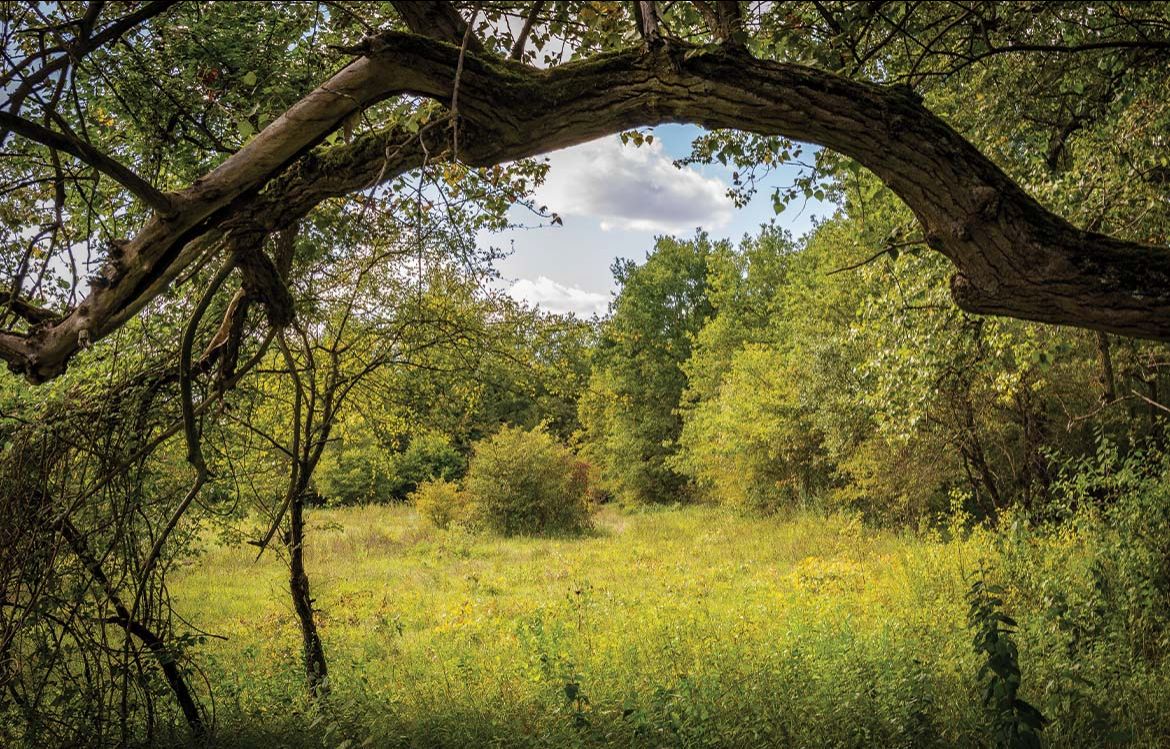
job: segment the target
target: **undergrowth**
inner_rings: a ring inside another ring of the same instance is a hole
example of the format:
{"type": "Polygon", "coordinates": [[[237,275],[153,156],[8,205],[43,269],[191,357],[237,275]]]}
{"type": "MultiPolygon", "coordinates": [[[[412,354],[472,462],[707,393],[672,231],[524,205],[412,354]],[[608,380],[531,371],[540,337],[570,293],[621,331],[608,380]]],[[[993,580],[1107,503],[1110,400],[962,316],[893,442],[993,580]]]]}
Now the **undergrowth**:
{"type": "Polygon", "coordinates": [[[814,747],[1025,746],[1033,733],[1050,746],[1161,745],[1170,733],[1170,671],[1165,664],[1164,579],[1154,561],[1163,537],[1147,527],[1148,548],[1132,541],[1132,518],[1150,518],[1162,489],[1147,478],[1127,487],[1128,501],[1106,509],[1083,503],[1058,525],[1041,526],[1007,515],[998,527],[913,533],[870,529],[851,516],[807,514],[748,519],[708,506],[644,513],[601,512],[595,532],[583,538],[502,538],[431,528],[406,506],[317,510],[310,535],[310,561],[334,690],[326,704],[308,701],[298,675],[298,635],[284,596],[284,571],[273,561],[257,563],[240,548],[214,547],[175,586],[176,603],[199,625],[228,638],[206,645],[218,697],[217,734],[243,746],[801,746],[814,747]]]}

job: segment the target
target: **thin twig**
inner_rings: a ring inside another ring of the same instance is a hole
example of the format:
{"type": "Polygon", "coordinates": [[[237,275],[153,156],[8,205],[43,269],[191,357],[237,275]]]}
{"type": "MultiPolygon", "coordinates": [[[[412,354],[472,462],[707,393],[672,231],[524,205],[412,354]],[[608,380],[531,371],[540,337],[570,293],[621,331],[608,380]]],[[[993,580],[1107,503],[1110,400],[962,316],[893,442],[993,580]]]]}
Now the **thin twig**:
{"type": "Polygon", "coordinates": [[[521,60],[528,37],[539,14],[544,5],[544,0],[537,0],[533,4],[517,37],[509,56],[511,60],[521,60]]]}
{"type": "Polygon", "coordinates": [[[828,272],[826,276],[834,275],[843,272],[856,269],[864,266],[876,260],[880,257],[903,247],[919,245],[924,243],[920,240],[911,240],[903,242],[888,244],[880,251],[860,262],[828,272]]]}
{"type": "Polygon", "coordinates": [[[472,28],[478,16],[479,10],[477,6],[466,27],[464,34],[456,67],[450,112],[453,137],[453,151],[452,155],[453,161],[458,162],[459,144],[459,121],[458,98],[465,57],[472,35],[472,28]]]}
{"type": "Polygon", "coordinates": [[[1170,407],[1169,407],[1146,396],[1131,388],[1131,393],[1151,406],[1166,412],[1170,414],[1170,407]]]}
{"type": "Polygon", "coordinates": [[[291,473],[287,492],[283,501],[266,532],[259,541],[250,542],[259,547],[256,559],[260,558],[276,533],[284,517],[300,490],[301,468],[300,443],[303,394],[303,386],[299,377],[295,361],[281,331],[276,338],[279,349],[286,362],[287,370],[294,384],[293,435],[293,443],[289,451],[292,458],[291,473]]]}

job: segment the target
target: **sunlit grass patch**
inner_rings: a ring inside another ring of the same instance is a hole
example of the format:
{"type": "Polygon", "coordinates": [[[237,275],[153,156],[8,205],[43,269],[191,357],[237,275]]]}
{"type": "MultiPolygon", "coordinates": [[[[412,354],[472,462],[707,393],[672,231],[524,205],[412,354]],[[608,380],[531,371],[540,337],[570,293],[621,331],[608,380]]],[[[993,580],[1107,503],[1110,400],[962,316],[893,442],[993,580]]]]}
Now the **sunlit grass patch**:
{"type": "MultiPolygon", "coordinates": [[[[608,508],[597,517],[595,532],[580,538],[504,538],[429,528],[406,506],[383,506],[314,511],[308,557],[335,694],[326,707],[310,705],[299,679],[299,641],[281,564],[270,554],[255,562],[253,549],[216,547],[174,584],[176,603],[197,624],[229,638],[207,643],[214,669],[231,687],[219,710],[224,730],[248,730],[252,743],[314,746],[347,739],[376,745],[432,746],[499,745],[927,746],[980,745],[983,720],[964,593],[981,559],[992,555],[999,537],[984,530],[953,540],[865,528],[852,517],[799,514],[784,518],[745,518],[710,506],[627,514],[608,508]]],[[[1027,689],[1038,690],[1063,664],[1055,648],[1032,642],[1050,635],[1025,628],[1021,635],[1027,689]]],[[[1036,543],[1037,558],[1050,554],[1075,567],[1075,544],[1057,539],[1036,543]]]]}

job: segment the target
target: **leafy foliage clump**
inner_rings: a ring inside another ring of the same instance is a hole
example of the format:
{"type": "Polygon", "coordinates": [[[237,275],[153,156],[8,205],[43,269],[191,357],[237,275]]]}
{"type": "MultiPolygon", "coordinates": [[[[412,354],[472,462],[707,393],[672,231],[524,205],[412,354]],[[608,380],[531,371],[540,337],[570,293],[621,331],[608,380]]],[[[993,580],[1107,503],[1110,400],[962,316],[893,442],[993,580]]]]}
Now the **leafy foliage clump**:
{"type": "Polygon", "coordinates": [[[427,481],[451,482],[461,477],[466,469],[466,461],[463,455],[447,436],[432,432],[422,432],[413,437],[405,451],[395,456],[393,462],[393,484],[390,495],[395,499],[404,499],[427,481]]]}
{"type": "Polygon", "coordinates": [[[390,497],[394,486],[390,453],[376,442],[361,440],[346,440],[342,447],[332,452],[322,464],[316,475],[317,489],[330,504],[345,505],[356,505],[384,501],[390,497]]]}
{"type": "Polygon", "coordinates": [[[462,492],[456,483],[440,478],[423,482],[410,496],[410,501],[419,513],[435,526],[445,530],[453,524],[459,524],[469,522],[471,509],[466,492],[462,492]]]}
{"type": "Polygon", "coordinates": [[[505,426],[495,435],[475,445],[464,487],[471,500],[473,522],[490,530],[507,535],[581,532],[589,527],[590,506],[588,500],[588,466],[577,459],[570,450],[559,443],[541,427],[529,430],[505,426]]]}
{"type": "Polygon", "coordinates": [[[599,465],[605,489],[628,504],[666,503],[685,498],[689,480],[671,465],[683,424],[677,408],[688,381],[682,367],[691,354],[693,340],[712,311],[707,290],[709,264],[716,247],[706,235],[700,234],[688,242],[661,236],[643,265],[619,261],[612,268],[620,292],[602,329],[593,358],[593,369],[588,389],[578,404],[587,455],[599,465]]]}
{"type": "Polygon", "coordinates": [[[1139,448],[1124,456],[1114,442],[1103,439],[1096,454],[1068,462],[1055,486],[1065,507],[1077,513],[1075,520],[1085,523],[1093,517],[1108,531],[1098,534],[1092,568],[1093,587],[1086,595],[1092,603],[1091,614],[1081,625],[1087,632],[1113,631],[1117,637],[1116,646],[1130,649],[1135,656],[1158,660],[1170,652],[1170,455],[1153,448],[1139,448]]]}
{"type": "Polygon", "coordinates": [[[974,644],[975,650],[984,660],[979,671],[979,678],[985,681],[983,703],[989,717],[996,747],[1004,749],[1038,749],[1041,745],[1040,737],[1047,720],[1037,708],[1019,696],[1022,679],[1017,645],[1014,638],[1017,622],[1003,612],[1002,588],[987,583],[983,578],[978,578],[968,591],[968,627],[975,631],[974,644]]]}
{"type": "Polygon", "coordinates": [[[422,484],[433,479],[451,481],[459,479],[466,469],[466,459],[446,435],[430,432],[420,432],[412,437],[405,451],[395,452],[382,445],[372,434],[360,433],[357,439],[348,439],[324,460],[316,475],[319,492],[332,504],[351,505],[406,500],[422,484]]]}

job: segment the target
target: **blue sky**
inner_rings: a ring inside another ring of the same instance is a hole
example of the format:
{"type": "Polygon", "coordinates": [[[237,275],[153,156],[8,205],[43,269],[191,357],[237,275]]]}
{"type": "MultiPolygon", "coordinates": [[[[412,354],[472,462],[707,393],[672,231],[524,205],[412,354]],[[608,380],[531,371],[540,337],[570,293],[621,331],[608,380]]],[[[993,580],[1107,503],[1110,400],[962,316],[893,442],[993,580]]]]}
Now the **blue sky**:
{"type": "MultiPolygon", "coordinates": [[[[703,131],[696,126],[668,125],[653,128],[654,143],[639,147],[622,144],[616,135],[549,154],[550,170],[546,184],[536,192],[537,201],[562,216],[563,226],[544,226],[481,234],[479,242],[513,251],[498,264],[504,286],[515,297],[557,312],[571,311],[584,315],[603,312],[613,290],[610,265],[617,256],[642,262],[659,234],[691,236],[699,226],[715,237],[738,238],[758,231],[760,225],[773,220],[799,237],[811,228],[813,219],[831,214],[835,205],[797,200],[777,217],[771,203],[771,187],[792,182],[794,171],[781,170],[771,175],[749,205],[737,210],[726,196],[732,169],[718,164],[678,169],[671,162],[690,153],[692,140],[703,131]]],[[[536,223],[528,212],[516,209],[512,218],[529,225],[536,223]]]]}

